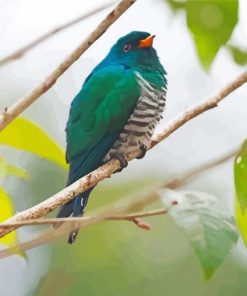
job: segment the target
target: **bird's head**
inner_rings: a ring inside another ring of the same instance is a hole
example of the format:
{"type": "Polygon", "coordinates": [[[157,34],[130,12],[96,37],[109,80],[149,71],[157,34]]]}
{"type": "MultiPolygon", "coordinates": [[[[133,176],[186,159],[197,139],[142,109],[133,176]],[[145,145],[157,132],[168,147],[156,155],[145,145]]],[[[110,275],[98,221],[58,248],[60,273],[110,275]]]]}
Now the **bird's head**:
{"type": "Polygon", "coordinates": [[[156,66],[159,61],[155,50],[152,45],[153,45],[153,40],[155,36],[150,34],[151,33],[137,31],[133,31],[119,39],[116,43],[112,48],[109,55],[112,60],[123,65],[127,67],[147,68],[151,69],[156,66]]]}

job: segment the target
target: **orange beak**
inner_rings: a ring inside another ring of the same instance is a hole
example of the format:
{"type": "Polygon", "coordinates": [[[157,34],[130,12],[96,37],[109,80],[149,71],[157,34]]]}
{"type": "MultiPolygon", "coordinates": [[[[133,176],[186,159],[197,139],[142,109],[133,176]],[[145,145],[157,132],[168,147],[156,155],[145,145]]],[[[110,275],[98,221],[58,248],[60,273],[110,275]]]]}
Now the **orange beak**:
{"type": "Polygon", "coordinates": [[[152,47],[154,36],[155,38],[155,35],[151,35],[147,37],[147,38],[140,40],[138,47],[139,48],[152,47]]]}

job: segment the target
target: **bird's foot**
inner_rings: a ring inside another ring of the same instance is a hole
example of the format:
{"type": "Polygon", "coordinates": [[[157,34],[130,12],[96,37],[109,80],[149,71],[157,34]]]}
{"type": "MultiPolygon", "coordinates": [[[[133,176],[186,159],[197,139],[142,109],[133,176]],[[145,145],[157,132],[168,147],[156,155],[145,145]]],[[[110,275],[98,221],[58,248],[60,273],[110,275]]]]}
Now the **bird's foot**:
{"type": "Polygon", "coordinates": [[[135,158],[140,159],[141,159],[146,155],[147,149],[142,143],[139,148],[140,148],[140,154],[135,158]]]}
{"type": "Polygon", "coordinates": [[[113,155],[113,158],[119,159],[118,160],[120,164],[120,169],[115,172],[120,172],[125,168],[128,166],[128,161],[125,156],[121,153],[117,153],[113,155]]]}

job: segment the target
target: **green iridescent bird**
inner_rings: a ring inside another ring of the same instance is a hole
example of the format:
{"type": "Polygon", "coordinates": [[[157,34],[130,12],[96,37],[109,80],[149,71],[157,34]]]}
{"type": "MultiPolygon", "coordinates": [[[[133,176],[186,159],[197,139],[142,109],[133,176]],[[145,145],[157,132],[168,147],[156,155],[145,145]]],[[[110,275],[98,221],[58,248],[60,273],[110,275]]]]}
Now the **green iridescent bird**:
{"type": "MultiPolygon", "coordinates": [[[[167,86],[166,73],[158,58],[156,51],[152,46],[154,37],[145,32],[134,31],[119,39],[102,62],[98,64],[85,81],[83,87],[73,100],[66,129],[67,143],[66,158],[70,166],[67,186],[95,169],[111,158],[118,158],[122,168],[127,166],[126,155],[139,146],[144,156],[150,139],[157,124],[160,120],[164,109],[167,86]]],[[[58,217],[77,216],[82,216],[92,189],[89,189],[64,205],[58,213],[58,217]]],[[[68,243],[74,243],[79,229],[70,232],[68,243]]]]}

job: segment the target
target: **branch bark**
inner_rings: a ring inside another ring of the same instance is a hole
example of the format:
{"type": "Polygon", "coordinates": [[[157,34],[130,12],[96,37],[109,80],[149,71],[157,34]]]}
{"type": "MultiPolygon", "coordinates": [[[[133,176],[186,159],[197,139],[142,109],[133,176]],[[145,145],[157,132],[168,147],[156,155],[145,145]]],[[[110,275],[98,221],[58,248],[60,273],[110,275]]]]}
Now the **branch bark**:
{"type": "Polygon", "coordinates": [[[116,1],[115,1],[105,4],[104,4],[97,8],[88,12],[88,13],[82,15],[64,24],[55,28],[36,38],[27,44],[10,54],[0,59],[0,66],[6,65],[7,64],[22,57],[29,51],[43,42],[48,39],[52,37],[56,34],[70,27],[103,10],[113,5],[116,1]]]}
{"type": "MultiPolygon", "coordinates": [[[[154,194],[157,190],[166,188],[173,189],[179,188],[187,184],[191,180],[199,175],[204,172],[222,164],[232,158],[238,153],[238,148],[231,151],[220,157],[189,171],[184,174],[179,178],[171,180],[173,181],[163,183],[157,188],[153,190],[150,194],[154,194]]],[[[72,223],[85,221],[92,218],[92,216],[84,216],[82,217],[75,217],[55,218],[35,219],[27,220],[19,222],[12,222],[1,225],[1,228],[6,228],[14,226],[19,226],[42,225],[47,225],[57,223],[72,223]]],[[[159,209],[146,211],[122,215],[114,215],[106,218],[105,220],[131,220],[135,218],[139,218],[152,216],[157,215],[165,214],[168,212],[163,208],[159,209]]]]}
{"type": "Polygon", "coordinates": [[[187,122],[196,117],[204,112],[213,108],[217,107],[218,103],[234,91],[245,83],[247,82],[247,71],[245,71],[238,77],[230,83],[227,85],[214,96],[208,99],[203,102],[196,105],[192,107],[187,109],[187,110],[176,117],[172,120],[170,122],[162,132],[156,135],[155,139],[151,142],[151,148],[166,138],[177,129],[183,125],[187,122]]]}
{"type": "Polygon", "coordinates": [[[29,93],[18,101],[12,106],[9,108],[5,108],[5,110],[0,117],[0,131],[4,129],[9,123],[26,109],[33,103],[43,94],[54,85],[59,77],[80,57],[100,36],[137,0],[122,0],[116,7],[97,27],[79,46],[40,84],[29,93]]]}
{"type": "MultiPolygon", "coordinates": [[[[238,148],[218,158],[193,169],[188,172],[183,174],[182,177],[169,181],[162,184],[140,199],[134,200],[128,206],[124,211],[131,208],[136,207],[143,206],[143,202],[145,199],[145,204],[154,201],[158,197],[155,197],[157,191],[164,188],[168,188],[177,189],[187,184],[192,178],[197,177],[202,173],[219,165],[225,162],[234,156],[235,156],[238,151],[238,148]]],[[[79,224],[79,227],[82,228],[98,223],[111,217],[115,220],[114,217],[117,217],[116,220],[123,218],[131,219],[156,215],[161,215],[167,213],[166,209],[163,208],[161,209],[141,212],[128,214],[118,214],[114,216],[104,209],[99,212],[105,213],[109,213],[104,215],[100,214],[100,215],[89,216],[80,218],[63,218],[65,224],[69,224],[76,219],[79,224]]],[[[23,250],[27,250],[51,241],[63,235],[68,232],[68,229],[62,229],[54,230],[43,232],[35,238],[16,246],[2,250],[0,252],[0,259],[11,255],[20,249],[23,250]]],[[[38,219],[35,221],[48,222],[57,222],[49,219],[38,219]]],[[[4,227],[15,226],[20,226],[19,223],[5,224],[4,227]]],[[[34,224],[31,222],[35,220],[31,220],[29,221],[21,221],[25,223],[22,225],[34,224]]],[[[111,204],[108,208],[115,208],[111,204]]],[[[122,200],[119,201],[118,204],[122,204],[122,200]]],[[[44,224],[39,222],[36,224],[44,224]]]]}
{"type": "MultiPolygon", "coordinates": [[[[76,217],[58,218],[54,218],[36,219],[28,220],[17,223],[14,222],[3,225],[3,228],[6,228],[14,226],[16,227],[20,226],[41,225],[47,225],[57,223],[67,223],[72,224],[77,222],[81,222],[89,220],[96,216],[97,215],[93,216],[76,217]]],[[[165,214],[168,212],[163,208],[159,208],[161,209],[150,210],[139,212],[128,214],[113,215],[105,218],[104,220],[122,220],[133,221],[133,219],[138,218],[154,216],[159,215],[165,214]]]]}
{"type": "MultiPolygon", "coordinates": [[[[120,168],[119,160],[113,159],[96,170],[90,173],[56,194],[37,205],[14,215],[13,217],[0,224],[0,237],[1,237],[14,230],[18,227],[16,226],[10,227],[6,229],[1,227],[8,223],[14,223],[32,219],[40,218],[72,199],[77,195],[96,185],[100,181],[111,176],[114,172],[120,168]]],[[[247,81],[247,70],[245,72],[224,88],[215,96],[185,111],[172,120],[162,132],[155,136],[154,136],[150,146],[150,150],[152,148],[166,138],[177,129],[190,120],[202,113],[217,106],[218,103],[228,95],[247,81]]],[[[139,155],[140,151],[135,151],[128,156],[128,160],[131,160],[139,155]]],[[[142,202],[146,202],[144,198],[142,202]]],[[[132,203],[132,207],[136,205],[132,203]]]]}

